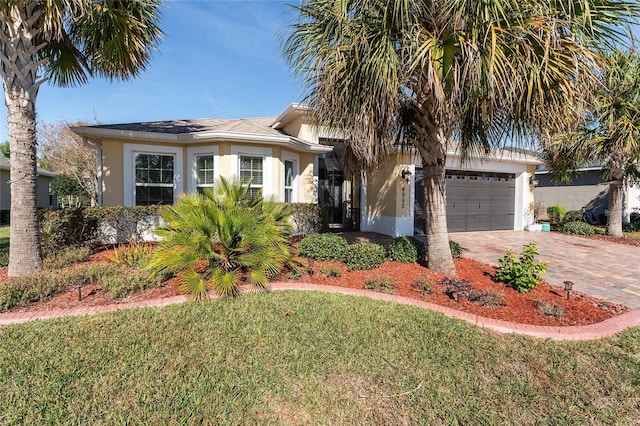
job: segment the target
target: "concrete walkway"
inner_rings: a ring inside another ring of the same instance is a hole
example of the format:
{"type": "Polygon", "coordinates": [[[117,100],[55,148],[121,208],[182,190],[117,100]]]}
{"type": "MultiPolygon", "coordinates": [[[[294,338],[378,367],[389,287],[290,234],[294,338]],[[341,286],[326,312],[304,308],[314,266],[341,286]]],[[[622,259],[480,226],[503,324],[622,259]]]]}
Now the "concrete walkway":
{"type": "Polygon", "coordinates": [[[640,310],[640,247],[619,244],[567,235],[555,232],[494,231],[490,232],[470,232],[450,234],[450,238],[464,246],[464,256],[495,265],[510,247],[519,256],[522,246],[531,242],[536,245],[540,254],[539,259],[547,263],[547,271],[544,277],[550,283],[561,286],[565,280],[573,281],[575,290],[613,302],[622,304],[632,309],[640,310]]]}

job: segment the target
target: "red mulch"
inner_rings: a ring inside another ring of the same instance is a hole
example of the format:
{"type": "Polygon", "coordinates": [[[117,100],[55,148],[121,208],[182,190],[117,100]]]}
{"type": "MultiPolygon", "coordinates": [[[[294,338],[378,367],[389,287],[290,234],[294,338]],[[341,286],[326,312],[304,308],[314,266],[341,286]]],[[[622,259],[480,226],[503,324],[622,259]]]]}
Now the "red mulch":
{"type": "MultiPolygon", "coordinates": [[[[417,264],[406,264],[388,261],[378,268],[366,271],[349,271],[340,263],[315,262],[315,274],[303,276],[299,281],[361,289],[365,281],[377,277],[392,277],[396,286],[396,294],[418,299],[486,317],[527,324],[544,325],[583,325],[599,322],[629,310],[624,306],[610,303],[573,291],[570,300],[566,300],[566,294],[562,288],[544,282],[530,292],[521,294],[511,288],[491,280],[496,268],[468,259],[460,259],[455,261],[459,279],[468,279],[475,290],[483,290],[501,294],[504,305],[497,307],[486,307],[463,299],[459,301],[451,299],[441,291],[442,287],[439,283],[443,276],[417,264]],[[429,276],[434,285],[434,291],[426,296],[411,286],[421,274],[429,276]],[[564,315],[560,318],[545,317],[537,305],[541,302],[558,305],[563,309],[564,315]],[[337,269],[341,274],[340,278],[325,277],[320,274],[321,269],[337,269]]],[[[66,292],[46,301],[15,309],[14,312],[41,311],[56,309],[84,307],[168,297],[180,294],[176,281],[172,278],[163,287],[138,292],[124,299],[115,301],[102,291],[99,284],[82,287],[82,300],[78,301],[78,290],[72,287],[66,292]]],[[[106,262],[104,252],[92,256],[91,262],[106,262]]],[[[0,268],[0,283],[7,281],[7,268],[0,268]]],[[[286,273],[277,278],[282,281],[286,273]]]]}
{"type": "Polygon", "coordinates": [[[640,246],[640,238],[630,237],[626,236],[618,237],[608,235],[596,234],[591,236],[581,236],[581,237],[589,239],[604,241],[620,244],[635,246],[640,246]]]}

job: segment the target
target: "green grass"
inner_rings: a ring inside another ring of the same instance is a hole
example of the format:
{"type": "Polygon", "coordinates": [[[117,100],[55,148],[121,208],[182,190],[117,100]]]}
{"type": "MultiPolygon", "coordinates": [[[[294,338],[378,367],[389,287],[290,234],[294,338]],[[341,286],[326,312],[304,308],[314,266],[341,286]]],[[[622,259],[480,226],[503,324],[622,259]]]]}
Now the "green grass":
{"type": "Polygon", "coordinates": [[[59,319],[0,328],[0,424],[457,424],[631,424],[640,417],[640,329],[636,328],[610,339],[579,343],[560,343],[519,336],[497,335],[426,310],[363,298],[308,292],[282,292],[270,294],[255,294],[230,300],[179,305],[158,309],[132,310],[88,317],[59,319]]]}
{"type": "Polygon", "coordinates": [[[10,226],[4,226],[0,228],[0,267],[8,265],[9,257],[9,242],[10,226]]]}

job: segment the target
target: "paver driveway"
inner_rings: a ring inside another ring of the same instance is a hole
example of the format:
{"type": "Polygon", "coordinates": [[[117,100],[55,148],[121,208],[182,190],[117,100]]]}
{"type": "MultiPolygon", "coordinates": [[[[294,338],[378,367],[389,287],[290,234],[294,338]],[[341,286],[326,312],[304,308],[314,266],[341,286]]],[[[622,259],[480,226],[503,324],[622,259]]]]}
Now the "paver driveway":
{"type": "Polygon", "coordinates": [[[574,281],[576,290],[614,302],[623,304],[633,309],[640,309],[640,247],[624,245],[556,233],[516,231],[492,231],[488,232],[473,232],[451,233],[450,238],[464,246],[464,256],[495,265],[510,247],[518,255],[523,245],[532,242],[536,245],[540,254],[539,259],[549,264],[544,278],[553,284],[562,286],[565,280],[574,281]]]}

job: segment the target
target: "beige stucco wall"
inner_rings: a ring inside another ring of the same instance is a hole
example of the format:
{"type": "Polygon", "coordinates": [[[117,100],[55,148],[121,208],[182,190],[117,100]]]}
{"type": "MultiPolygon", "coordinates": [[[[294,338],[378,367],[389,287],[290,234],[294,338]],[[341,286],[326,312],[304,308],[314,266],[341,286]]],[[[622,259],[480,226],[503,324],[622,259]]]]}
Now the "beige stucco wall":
{"type": "Polygon", "coordinates": [[[405,155],[389,157],[378,167],[368,173],[367,182],[367,201],[366,210],[368,215],[373,216],[400,217],[409,217],[411,214],[411,183],[408,183],[401,179],[402,170],[406,167],[413,171],[409,157],[405,155]]]}
{"type": "MultiPolygon", "coordinates": [[[[36,188],[37,196],[37,208],[47,208],[56,207],[50,205],[49,190],[49,185],[53,178],[49,176],[45,176],[39,175],[37,179],[37,190],[36,188]]],[[[9,170],[2,169],[0,172],[0,210],[9,210],[11,205],[10,180],[10,174],[9,170]]]]}
{"type": "Polygon", "coordinates": [[[191,169],[190,160],[188,153],[189,148],[207,147],[216,146],[218,150],[218,166],[219,170],[216,174],[228,177],[236,175],[238,165],[233,163],[234,156],[232,151],[245,148],[250,153],[253,148],[260,150],[271,150],[271,157],[265,158],[271,171],[271,180],[264,184],[269,184],[276,200],[284,200],[283,187],[284,178],[283,161],[283,155],[293,154],[298,158],[299,177],[297,184],[297,194],[299,202],[313,202],[315,198],[313,194],[313,174],[314,154],[300,152],[274,145],[244,143],[240,141],[229,141],[203,142],[192,144],[172,144],[143,140],[121,140],[107,139],[102,141],[103,181],[103,206],[125,205],[125,196],[124,191],[133,189],[125,188],[124,149],[125,144],[142,145],[148,146],[151,153],[154,146],[163,147],[170,147],[182,153],[182,162],[183,176],[181,183],[177,189],[178,193],[186,192],[188,187],[188,175],[191,169]]]}

